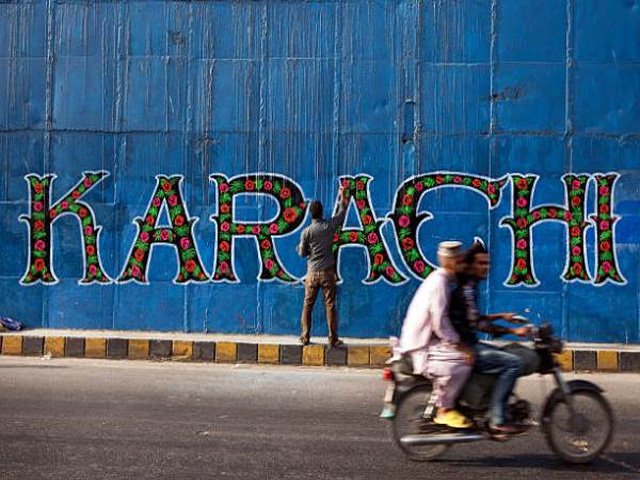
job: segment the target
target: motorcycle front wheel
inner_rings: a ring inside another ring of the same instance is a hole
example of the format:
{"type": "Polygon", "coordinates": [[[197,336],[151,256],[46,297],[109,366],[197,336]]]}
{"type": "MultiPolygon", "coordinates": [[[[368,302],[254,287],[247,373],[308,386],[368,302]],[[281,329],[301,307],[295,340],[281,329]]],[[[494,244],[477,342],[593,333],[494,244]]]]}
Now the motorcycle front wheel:
{"type": "Polygon", "coordinates": [[[545,434],[552,450],[566,462],[574,464],[588,463],[599,455],[608,445],[612,437],[614,421],[611,408],[605,399],[599,392],[590,390],[580,390],[571,392],[571,408],[561,395],[551,399],[549,406],[546,422],[545,434]]]}
{"type": "Polygon", "coordinates": [[[424,419],[423,414],[426,408],[428,400],[432,390],[430,386],[424,386],[412,390],[406,393],[400,400],[396,407],[396,411],[392,427],[392,433],[395,444],[404,452],[408,459],[415,461],[429,461],[434,459],[445,452],[451,446],[447,444],[421,445],[410,445],[402,442],[401,439],[407,435],[424,434],[424,426],[428,421],[424,419]]]}

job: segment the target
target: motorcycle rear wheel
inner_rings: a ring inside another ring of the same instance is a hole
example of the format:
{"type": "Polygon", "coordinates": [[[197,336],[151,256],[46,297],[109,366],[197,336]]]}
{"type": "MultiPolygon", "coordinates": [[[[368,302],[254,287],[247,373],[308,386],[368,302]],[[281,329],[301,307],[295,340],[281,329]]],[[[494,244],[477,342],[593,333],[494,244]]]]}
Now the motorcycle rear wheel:
{"type": "Polygon", "coordinates": [[[444,453],[451,445],[447,444],[438,444],[421,446],[409,445],[401,442],[401,438],[410,435],[423,433],[422,427],[424,426],[426,421],[423,417],[423,413],[426,408],[428,399],[431,393],[431,387],[425,386],[410,391],[401,398],[396,408],[394,420],[391,427],[393,438],[395,443],[405,454],[409,460],[422,462],[432,460],[444,453]]]}
{"type": "Polygon", "coordinates": [[[573,414],[564,399],[558,396],[551,401],[545,433],[549,444],[553,451],[565,461],[574,464],[583,464],[591,461],[602,453],[612,438],[614,421],[611,408],[607,401],[599,392],[590,390],[579,390],[571,393],[573,409],[573,414]]]}

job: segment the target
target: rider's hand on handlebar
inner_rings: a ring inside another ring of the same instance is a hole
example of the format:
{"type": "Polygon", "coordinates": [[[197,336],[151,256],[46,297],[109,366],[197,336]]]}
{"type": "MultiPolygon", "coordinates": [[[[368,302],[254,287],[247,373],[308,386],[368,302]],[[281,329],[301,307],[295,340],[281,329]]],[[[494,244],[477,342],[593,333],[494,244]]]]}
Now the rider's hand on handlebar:
{"type": "Polygon", "coordinates": [[[522,338],[526,337],[530,334],[531,330],[531,326],[524,326],[520,327],[514,328],[512,330],[512,334],[516,335],[522,338]]]}

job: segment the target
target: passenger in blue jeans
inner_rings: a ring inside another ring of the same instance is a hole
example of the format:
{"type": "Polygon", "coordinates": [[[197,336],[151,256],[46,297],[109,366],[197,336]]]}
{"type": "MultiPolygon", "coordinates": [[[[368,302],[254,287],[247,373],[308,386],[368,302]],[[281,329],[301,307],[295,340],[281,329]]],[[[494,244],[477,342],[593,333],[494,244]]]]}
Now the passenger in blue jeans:
{"type": "Polygon", "coordinates": [[[476,241],[465,254],[463,272],[458,275],[457,286],[451,295],[449,316],[452,324],[460,336],[460,340],[473,351],[475,359],[474,370],[479,372],[499,374],[498,380],[492,394],[490,412],[490,428],[498,433],[511,434],[519,433],[522,429],[509,421],[507,409],[508,401],[523,367],[522,360],[517,356],[499,349],[489,344],[478,341],[477,332],[485,332],[498,335],[511,334],[524,337],[530,333],[530,327],[524,326],[515,328],[496,325],[493,321],[501,319],[515,324],[514,313],[480,314],[477,304],[478,290],[478,283],[487,278],[490,265],[489,253],[480,241],[476,241]]]}

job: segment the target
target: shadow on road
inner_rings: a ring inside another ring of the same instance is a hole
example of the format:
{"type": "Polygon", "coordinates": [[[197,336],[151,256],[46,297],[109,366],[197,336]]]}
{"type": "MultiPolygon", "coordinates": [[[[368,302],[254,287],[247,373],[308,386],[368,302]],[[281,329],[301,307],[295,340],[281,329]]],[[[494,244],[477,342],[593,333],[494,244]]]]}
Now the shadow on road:
{"type": "Polygon", "coordinates": [[[606,454],[590,463],[585,465],[575,465],[567,464],[551,454],[530,454],[499,458],[490,456],[481,459],[465,460],[441,460],[441,462],[462,467],[476,467],[480,466],[506,468],[531,467],[558,472],[564,471],[573,473],[582,471],[592,473],[601,473],[605,474],[626,472],[640,474],[640,455],[636,452],[618,452],[606,454]]]}

